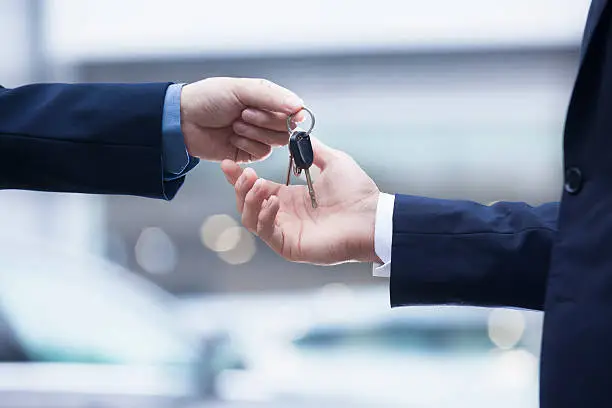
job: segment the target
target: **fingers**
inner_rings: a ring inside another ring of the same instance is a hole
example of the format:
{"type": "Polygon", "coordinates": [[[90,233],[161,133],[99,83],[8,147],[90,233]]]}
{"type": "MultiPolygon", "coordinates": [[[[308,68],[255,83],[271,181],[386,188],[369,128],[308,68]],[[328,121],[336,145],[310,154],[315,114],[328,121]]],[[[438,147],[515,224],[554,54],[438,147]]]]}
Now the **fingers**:
{"type": "Polygon", "coordinates": [[[271,153],[272,147],[254,140],[249,139],[244,137],[236,136],[230,136],[230,143],[239,149],[249,154],[251,159],[256,160],[262,159],[266,157],[271,153]]]}
{"type": "Polygon", "coordinates": [[[261,128],[279,131],[280,132],[287,132],[287,124],[286,126],[287,115],[277,112],[271,112],[250,108],[244,110],[242,113],[242,119],[246,122],[261,128]]]}
{"type": "Polygon", "coordinates": [[[259,214],[257,226],[257,235],[277,253],[282,253],[283,241],[284,241],[281,229],[276,224],[276,217],[280,208],[280,202],[277,196],[273,195],[263,202],[262,208],[259,214]]]}
{"type": "Polygon", "coordinates": [[[236,134],[245,138],[253,140],[268,146],[282,146],[287,144],[289,138],[287,130],[279,131],[272,130],[246,123],[242,121],[238,121],[233,124],[233,129],[236,134]]]}
{"type": "Polygon", "coordinates": [[[237,98],[246,106],[262,110],[280,112],[287,114],[291,114],[298,111],[303,105],[303,101],[296,95],[292,92],[268,80],[260,79],[243,78],[236,82],[236,86],[234,92],[237,98]]]}
{"type": "Polygon", "coordinates": [[[235,185],[238,179],[243,173],[243,169],[234,161],[226,159],[222,161],[221,166],[223,172],[227,180],[230,184],[235,185]]]}
{"type": "Polygon", "coordinates": [[[256,234],[277,253],[281,253],[284,245],[284,237],[282,231],[276,224],[276,218],[280,208],[280,201],[277,195],[284,186],[258,177],[250,167],[243,171],[236,163],[230,160],[224,160],[221,165],[224,173],[229,182],[234,184],[235,188],[238,211],[242,214],[242,224],[250,231],[256,234]]]}
{"type": "Polygon", "coordinates": [[[250,168],[246,168],[243,172],[234,185],[236,194],[236,198],[237,208],[238,212],[242,214],[244,209],[245,201],[246,196],[252,188],[254,184],[257,179],[257,176],[254,170],[250,168]]]}
{"type": "Polygon", "coordinates": [[[244,200],[244,205],[242,215],[242,223],[251,232],[256,233],[259,215],[264,201],[270,197],[272,193],[270,189],[265,188],[266,180],[262,179],[257,179],[250,191],[248,191],[244,200]]]}
{"type": "MultiPolygon", "coordinates": [[[[288,115],[277,112],[271,112],[250,108],[244,110],[242,113],[242,120],[245,122],[260,128],[273,130],[287,134],[287,119],[288,115]]],[[[292,117],[291,126],[293,128],[306,118],[302,110],[292,117]]]]}
{"type": "Polygon", "coordinates": [[[258,179],[253,185],[252,189],[248,192],[245,198],[242,216],[242,223],[248,230],[256,234],[274,250],[280,252],[283,243],[281,231],[275,224],[276,216],[280,208],[280,202],[276,194],[280,191],[281,185],[262,179],[258,179]]]}

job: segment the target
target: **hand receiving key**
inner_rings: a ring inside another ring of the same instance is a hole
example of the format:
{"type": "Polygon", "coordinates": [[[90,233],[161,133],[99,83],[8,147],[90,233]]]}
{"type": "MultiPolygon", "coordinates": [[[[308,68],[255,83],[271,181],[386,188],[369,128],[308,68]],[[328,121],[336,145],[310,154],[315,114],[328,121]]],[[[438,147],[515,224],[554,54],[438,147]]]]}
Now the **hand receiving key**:
{"type": "Polygon", "coordinates": [[[290,115],[287,119],[287,127],[290,135],[289,146],[290,155],[286,181],[287,187],[290,183],[290,176],[292,168],[295,175],[299,176],[303,170],[306,177],[312,208],[316,210],[317,204],[313,184],[309,169],[312,165],[314,160],[314,154],[310,138],[310,133],[314,127],[315,121],[314,114],[306,107],[302,108],[310,114],[312,122],[309,131],[304,131],[298,128],[291,129],[292,119],[294,115],[290,115]]]}
{"type": "Polygon", "coordinates": [[[305,185],[286,185],[259,178],[252,168],[243,169],[234,162],[226,159],[221,165],[227,179],[235,187],[237,207],[245,227],[256,234],[275,251],[288,260],[321,264],[332,264],[354,260],[366,262],[378,261],[374,249],[374,227],[379,191],[376,185],[349,155],[329,147],[311,136],[313,164],[322,170],[313,186],[317,191],[317,208],[314,209],[309,190],[305,185]]]}

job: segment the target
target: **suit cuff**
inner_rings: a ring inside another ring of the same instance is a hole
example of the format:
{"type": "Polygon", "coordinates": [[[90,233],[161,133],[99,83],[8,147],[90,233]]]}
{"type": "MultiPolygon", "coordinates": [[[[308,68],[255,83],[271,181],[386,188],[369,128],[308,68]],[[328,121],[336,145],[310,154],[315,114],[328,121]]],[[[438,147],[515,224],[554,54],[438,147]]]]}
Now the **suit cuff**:
{"type": "Polygon", "coordinates": [[[381,260],[383,264],[374,263],[373,268],[373,275],[379,277],[390,277],[391,263],[392,240],[393,234],[393,215],[395,200],[395,196],[384,193],[380,193],[376,211],[375,234],[375,250],[376,254],[381,260]]]}
{"type": "Polygon", "coordinates": [[[180,104],[182,88],[184,84],[173,84],[168,87],[165,96],[162,123],[163,151],[164,181],[170,181],[182,177],[199,163],[199,159],[189,156],[184,140],[184,136],[181,129],[181,119],[180,104]]]}

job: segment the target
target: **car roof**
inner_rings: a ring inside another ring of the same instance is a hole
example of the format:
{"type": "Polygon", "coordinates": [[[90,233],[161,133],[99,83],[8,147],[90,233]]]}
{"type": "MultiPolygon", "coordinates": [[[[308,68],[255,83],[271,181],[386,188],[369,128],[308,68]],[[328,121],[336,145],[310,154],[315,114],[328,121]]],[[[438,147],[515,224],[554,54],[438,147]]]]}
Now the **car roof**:
{"type": "Polygon", "coordinates": [[[0,278],[9,278],[16,273],[33,275],[39,273],[51,273],[58,274],[59,279],[75,280],[102,281],[109,284],[119,284],[133,287],[141,291],[146,291],[149,296],[160,302],[166,303],[174,300],[173,296],[158,286],[147,280],[138,276],[127,269],[102,257],[76,250],[71,247],[30,237],[15,236],[10,238],[0,236],[0,278]]]}

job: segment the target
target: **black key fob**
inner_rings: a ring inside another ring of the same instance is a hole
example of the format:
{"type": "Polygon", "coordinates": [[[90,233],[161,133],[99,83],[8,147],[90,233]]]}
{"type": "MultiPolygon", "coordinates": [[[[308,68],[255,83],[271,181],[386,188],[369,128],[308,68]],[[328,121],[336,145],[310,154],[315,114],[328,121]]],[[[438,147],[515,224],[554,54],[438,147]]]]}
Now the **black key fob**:
{"type": "Polygon", "coordinates": [[[304,131],[298,131],[291,134],[289,144],[289,149],[294,161],[296,168],[304,170],[310,168],[313,162],[314,155],[309,134],[304,131]]]}

